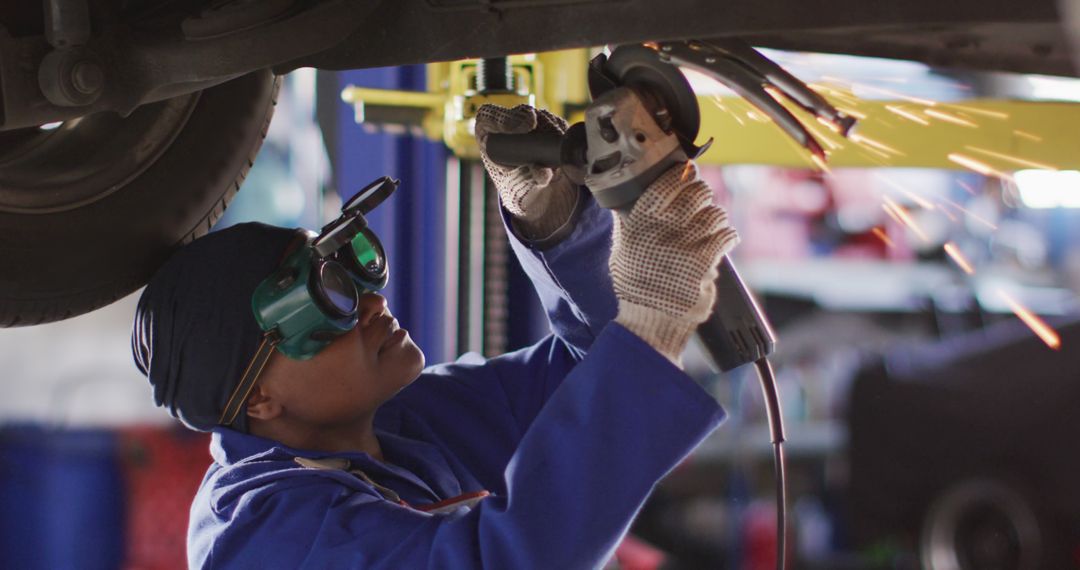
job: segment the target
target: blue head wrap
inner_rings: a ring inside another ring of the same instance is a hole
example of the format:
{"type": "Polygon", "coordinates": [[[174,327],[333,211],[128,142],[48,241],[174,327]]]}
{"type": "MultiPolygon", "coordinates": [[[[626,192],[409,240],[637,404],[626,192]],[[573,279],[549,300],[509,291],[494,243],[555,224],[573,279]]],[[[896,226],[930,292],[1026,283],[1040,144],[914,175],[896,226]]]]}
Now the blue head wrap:
{"type": "MultiPolygon", "coordinates": [[[[297,234],[294,230],[257,223],[244,223],[212,233],[180,248],[158,271],[143,292],[138,304],[132,334],[132,347],[135,364],[152,385],[155,401],[193,430],[208,431],[216,426],[223,409],[256,351],[263,333],[255,321],[251,304],[252,294],[257,285],[277,267],[286,248],[297,234]]],[[[240,412],[232,428],[247,431],[246,413],[240,412]]]]}

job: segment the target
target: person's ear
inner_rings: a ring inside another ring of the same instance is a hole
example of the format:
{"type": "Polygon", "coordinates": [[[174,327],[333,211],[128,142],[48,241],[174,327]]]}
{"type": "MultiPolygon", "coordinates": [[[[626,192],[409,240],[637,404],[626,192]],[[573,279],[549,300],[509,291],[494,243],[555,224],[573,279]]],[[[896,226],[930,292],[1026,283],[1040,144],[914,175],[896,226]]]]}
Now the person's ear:
{"type": "Polygon", "coordinates": [[[274,419],[280,415],[282,411],[281,403],[271,395],[260,382],[254,386],[247,400],[246,413],[249,418],[253,418],[265,421],[274,419]]]}

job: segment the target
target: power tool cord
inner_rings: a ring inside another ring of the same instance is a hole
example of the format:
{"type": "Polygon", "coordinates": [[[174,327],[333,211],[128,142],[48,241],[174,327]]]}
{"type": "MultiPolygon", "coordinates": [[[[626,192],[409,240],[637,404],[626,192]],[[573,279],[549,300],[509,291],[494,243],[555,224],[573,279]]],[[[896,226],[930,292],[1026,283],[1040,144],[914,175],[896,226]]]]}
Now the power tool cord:
{"type": "Polygon", "coordinates": [[[760,378],[766,407],[774,453],[774,464],[776,487],[777,515],[777,570],[785,570],[786,536],[786,471],[782,444],[785,440],[780,403],[775,377],[772,367],[767,358],[763,357],[754,362],[760,378]]]}

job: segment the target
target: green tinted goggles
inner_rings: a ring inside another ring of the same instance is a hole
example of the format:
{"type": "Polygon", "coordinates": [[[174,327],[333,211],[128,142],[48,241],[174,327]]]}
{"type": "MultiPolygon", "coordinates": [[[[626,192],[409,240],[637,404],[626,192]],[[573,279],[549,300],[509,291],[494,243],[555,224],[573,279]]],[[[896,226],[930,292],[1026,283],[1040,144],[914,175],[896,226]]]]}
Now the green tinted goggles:
{"type": "Polygon", "coordinates": [[[256,320],[271,344],[288,357],[301,360],[311,358],[331,342],[357,325],[360,295],[380,290],[387,284],[389,270],[383,246],[367,224],[364,216],[396,190],[399,181],[384,177],[366,186],[343,205],[341,214],[337,219],[323,227],[319,234],[299,230],[297,241],[277,269],[256,288],[252,298],[252,305],[256,320]]]}

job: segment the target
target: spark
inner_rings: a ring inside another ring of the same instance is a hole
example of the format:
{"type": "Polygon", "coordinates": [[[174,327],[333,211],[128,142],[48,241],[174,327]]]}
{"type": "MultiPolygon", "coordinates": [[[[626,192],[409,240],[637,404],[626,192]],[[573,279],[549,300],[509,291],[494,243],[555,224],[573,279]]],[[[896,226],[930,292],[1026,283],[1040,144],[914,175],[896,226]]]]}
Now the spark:
{"type": "Polygon", "coordinates": [[[906,210],[886,195],[883,198],[887,206],[892,209],[901,222],[909,228],[925,242],[929,242],[929,238],[910,216],[906,210]]]}
{"type": "Polygon", "coordinates": [[[1012,176],[1006,173],[999,171],[984,163],[975,159],[959,153],[951,153],[946,156],[949,160],[962,166],[983,175],[988,176],[1001,178],[1007,180],[1012,180],[1012,176]]]}
{"type": "Polygon", "coordinates": [[[997,292],[1005,301],[1014,313],[1019,318],[1049,347],[1055,350],[1059,350],[1061,346],[1061,342],[1060,337],[1057,332],[1044,321],[1014,299],[1003,290],[999,288],[997,292]]]}
{"type": "Polygon", "coordinates": [[[870,231],[876,236],[887,246],[890,248],[894,248],[896,247],[894,243],[880,227],[875,227],[870,231]]]}
{"type": "Polygon", "coordinates": [[[868,160],[880,166],[888,166],[891,164],[888,162],[892,157],[874,149],[867,147],[859,147],[855,149],[857,152],[868,160]],[[886,160],[881,160],[883,158],[886,160]]]}
{"type": "Polygon", "coordinates": [[[1036,162],[1018,157],[968,145],[965,145],[965,148],[983,154],[1024,166],[1037,169],[1059,171],[1057,167],[1043,163],[1036,162]]]}
{"type": "Polygon", "coordinates": [[[944,112],[939,110],[927,108],[922,111],[927,115],[950,123],[970,128],[978,128],[978,124],[944,112]]]}
{"type": "Polygon", "coordinates": [[[1035,142],[1042,142],[1043,138],[1039,136],[1025,131],[1017,130],[1013,130],[1013,133],[1018,136],[1035,142]]]}
{"type": "Polygon", "coordinates": [[[837,106],[836,109],[846,115],[848,115],[860,120],[865,120],[867,117],[867,115],[849,108],[841,107],[837,106]]]}
{"type": "Polygon", "coordinates": [[[828,166],[824,158],[816,154],[810,153],[810,159],[820,171],[827,173],[831,173],[831,170],[828,166]]]}
{"type": "Polygon", "coordinates": [[[957,181],[958,185],[972,196],[978,195],[977,194],[976,190],[966,183],[962,181],[957,181]]]}
{"type": "Polygon", "coordinates": [[[997,111],[993,111],[955,104],[947,104],[947,106],[952,108],[957,109],[974,114],[1002,120],[1008,119],[1009,115],[1006,113],[997,111]]]}
{"type": "Polygon", "coordinates": [[[712,100],[716,106],[724,112],[731,116],[740,126],[744,126],[745,124],[741,117],[737,114],[729,109],[725,106],[720,95],[713,95],[712,100]]]}
{"type": "Polygon", "coordinates": [[[943,198],[944,201],[969,217],[985,225],[994,230],[998,229],[996,225],[965,208],[959,204],[947,198],[943,198]]]}
{"type": "Polygon", "coordinates": [[[815,90],[829,95],[847,104],[857,106],[860,102],[858,98],[851,95],[824,85],[816,83],[809,84],[809,86],[815,90]]]}
{"type": "Polygon", "coordinates": [[[890,153],[902,156],[906,156],[906,154],[896,149],[876,140],[857,133],[852,133],[849,137],[850,139],[858,144],[863,144],[884,153],[890,153]]]}
{"type": "Polygon", "coordinates": [[[971,275],[976,272],[970,263],[963,255],[957,246],[951,242],[948,242],[943,245],[945,251],[953,260],[966,274],[971,275]]]}
{"type": "Polygon", "coordinates": [[[832,132],[838,135],[842,132],[841,131],[840,126],[820,116],[815,118],[818,122],[827,128],[832,132]]]}
{"type": "MultiPolygon", "coordinates": [[[[843,145],[834,141],[827,135],[820,132],[809,125],[804,123],[803,126],[818,140],[822,142],[831,150],[843,149],[843,145]]],[[[828,124],[828,123],[822,120],[823,124],[828,124]]]]}
{"type": "Polygon", "coordinates": [[[768,123],[770,120],[762,115],[755,111],[746,111],[746,117],[756,122],[768,123]]]}
{"type": "Polygon", "coordinates": [[[886,214],[896,222],[899,224],[903,224],[903,222],[900,218],[891,207],[887,204],[882,203],[882,207],[886,214]]]}
{"type": "Polygon", "coordinates": [[[927,127],[930,123],[917,115],[908,111],[904,110],[897,106],[893,105],[886,105],[885,109],[899,116],[927,127]]]}
{"type": "Polygon", "coordinates": [[[951,222],[956,223],[958,222],[958,218],[948,211],[949,210],[944,207],[943,203],[937,210],[947,217],[951,222]]]}
{"type": "Polygon", "coordinates": [[[928,210],[933,210],[937,208],[932,203],[912,192],[900,184],[880,174],[875,174],[874,177],[894,189],[904,194],[917,204],[922,208],[928,210]]]}
{"type": "Polygon", "coordinates": [[[936,209],[934,205],[928,201],[913,193],[904,189],[903,193],[922,208],[928,210],[932,210],[936,209]]]}
{"type": "Polygon", "coordinates": [[[688,161],[680,177],[680,182],[685,182],[688,178],[691,172],[693,163],[690,161],[688,161]]]}

